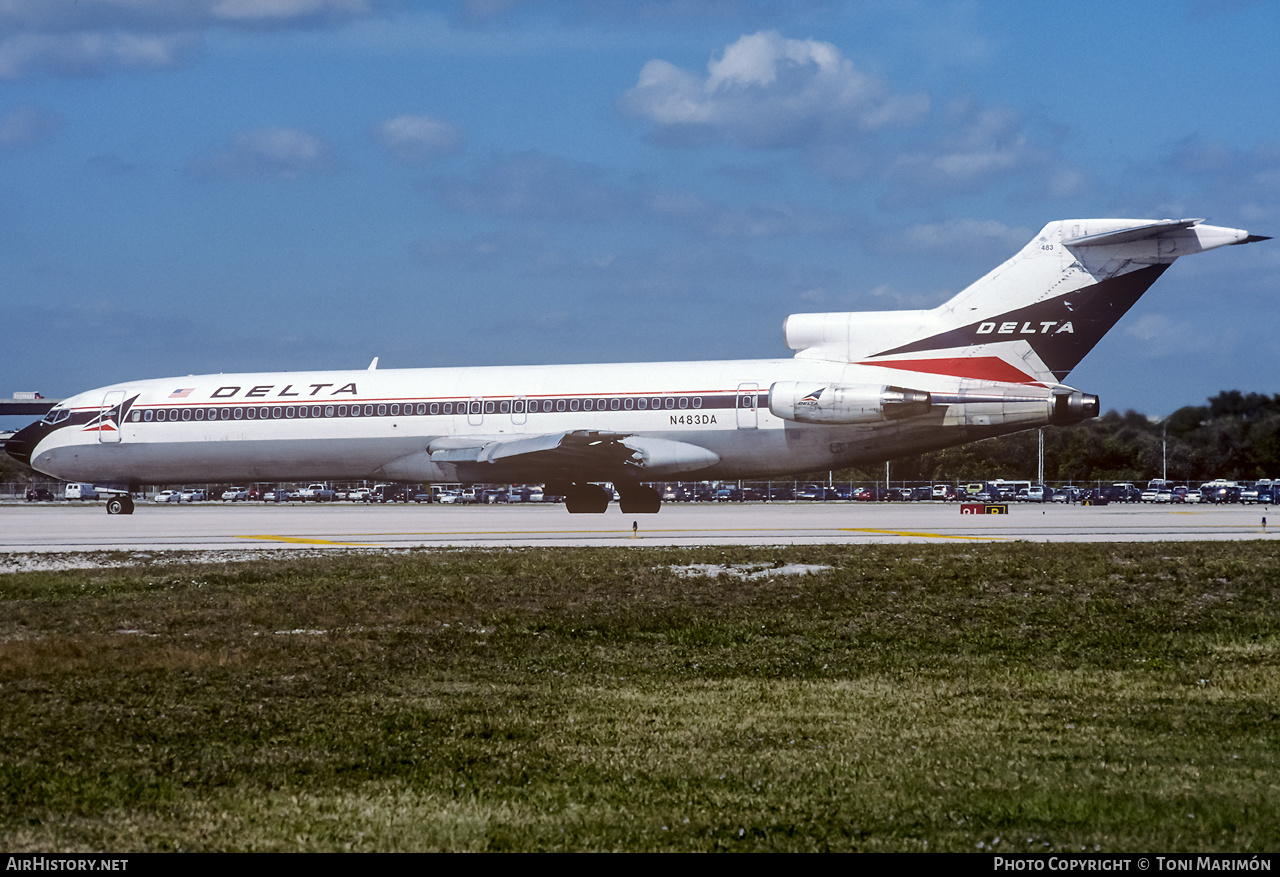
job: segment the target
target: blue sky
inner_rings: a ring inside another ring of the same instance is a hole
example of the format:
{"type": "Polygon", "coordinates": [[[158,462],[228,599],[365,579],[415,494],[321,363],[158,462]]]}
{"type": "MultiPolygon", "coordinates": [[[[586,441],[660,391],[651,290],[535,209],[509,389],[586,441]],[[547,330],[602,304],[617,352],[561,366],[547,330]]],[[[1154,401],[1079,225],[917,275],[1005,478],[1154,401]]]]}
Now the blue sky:
{"type": "MultiPolygon", "coordinates": [[[[785,357],[780,325],[789,313],[935,306],[1013,253],[1048,220],[1083,217],[1195,217],[1280,238],[1280,5],[1262,0],[1055,4],[646,0],[422,3],[350,0],[0,0],[0,284],[6,328],[0,394],[36,389],[53,398],[120,380],[192,373],[360,367],[379,355],[382,367],[785,357]]],[[[1225,389],[1278,393],[1280,242],[1221,250],[1179,262],[1068,379],[1109,407],[1162,415],[1225,389]]]]}

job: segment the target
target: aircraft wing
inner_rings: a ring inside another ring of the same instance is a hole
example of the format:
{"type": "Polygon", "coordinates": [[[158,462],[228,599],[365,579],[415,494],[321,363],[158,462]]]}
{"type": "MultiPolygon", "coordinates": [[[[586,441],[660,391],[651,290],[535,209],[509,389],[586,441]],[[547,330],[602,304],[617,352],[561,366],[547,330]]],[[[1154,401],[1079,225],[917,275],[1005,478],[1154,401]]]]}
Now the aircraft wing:
{"type": "Polygon", "coordinates": [[[506,470],[536,471],[548,477],[590,474],[593,478],[649,480],[678,473],[706,468],[720,462],[719,454],[691,443],[634,434],[593,430],[569,430],[558,433],[444,437],[431,441],[427,448],[432,463],[455,464],[478,481],[488,469],[496,477],[506,470]]]}

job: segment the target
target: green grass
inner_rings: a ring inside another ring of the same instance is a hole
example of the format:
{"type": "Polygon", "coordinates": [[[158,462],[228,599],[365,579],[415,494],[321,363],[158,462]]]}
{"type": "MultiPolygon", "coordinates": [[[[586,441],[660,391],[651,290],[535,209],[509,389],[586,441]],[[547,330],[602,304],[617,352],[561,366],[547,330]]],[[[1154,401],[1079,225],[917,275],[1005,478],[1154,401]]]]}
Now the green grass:
{"type": "Polygon", "coordinates": [[[794,547],[773,549],[424,551],[197,565],[176,554],[139,559],[137,567],[0,576],[0,849],[23,850],[936,850],[1273,851],[1280,847],[1280,574],[1280,550],[1268,542],[1193,544],[794,547]],[[771,579],[681,578],[672,564],[744,562],[829,564],[828,573],[771,579]]]}

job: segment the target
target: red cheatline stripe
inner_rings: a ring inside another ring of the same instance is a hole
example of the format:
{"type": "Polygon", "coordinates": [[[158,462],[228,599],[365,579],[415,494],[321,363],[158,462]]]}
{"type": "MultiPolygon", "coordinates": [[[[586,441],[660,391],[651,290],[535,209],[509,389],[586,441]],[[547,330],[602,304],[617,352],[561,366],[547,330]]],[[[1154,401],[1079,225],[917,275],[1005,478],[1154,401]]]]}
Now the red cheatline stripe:
{"type": "Polygon", "coordinates": [[[857,364],[869,366],[879,366],[904,370],[999,382],[1044,385],[1032,376],[997,357],[971,357],[967,358],[919,359],[887,361],[865,361],[857,364]]]}

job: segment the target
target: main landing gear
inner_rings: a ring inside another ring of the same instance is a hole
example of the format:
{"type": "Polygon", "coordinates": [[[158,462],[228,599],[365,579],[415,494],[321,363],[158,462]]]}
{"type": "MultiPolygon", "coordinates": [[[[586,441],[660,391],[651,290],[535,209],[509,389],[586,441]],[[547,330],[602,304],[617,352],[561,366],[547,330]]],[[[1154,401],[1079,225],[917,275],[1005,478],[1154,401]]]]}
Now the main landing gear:
{"type": "MultiPolygon", "coordinates": [[[[548,485],[550,492],[564,494],[566,509],[569,513],[580,514],[586,513],[593,514],[606,512],[612,496],[611,492],[598,485],[587,483],[572,483],[553,490],[548,485]]],[[[622,512],[628,514],[645,514],[660,512],[661,496],[655,489],[636,483],[617,483],[616,488],[620,497],[619,505],[622,512]]]]}
{"type": "Polygon", "coordinates": [[[107,500],[106,508],[108,515],[131,515],[134,511],[134,502],[131,496],[126,495],[113,495],[107,500]]]}
{"type": "Polygon", "coordinates": [[[618,484],[620,510],[626,514],[642,514],[659,513],[661,505],[661,496],[656,489],[638,484],[618,484]]]}

